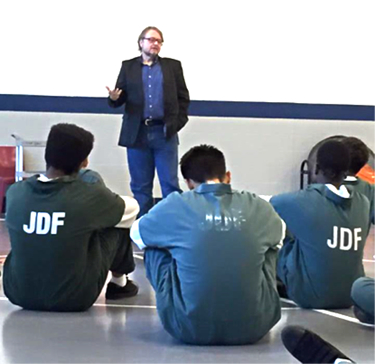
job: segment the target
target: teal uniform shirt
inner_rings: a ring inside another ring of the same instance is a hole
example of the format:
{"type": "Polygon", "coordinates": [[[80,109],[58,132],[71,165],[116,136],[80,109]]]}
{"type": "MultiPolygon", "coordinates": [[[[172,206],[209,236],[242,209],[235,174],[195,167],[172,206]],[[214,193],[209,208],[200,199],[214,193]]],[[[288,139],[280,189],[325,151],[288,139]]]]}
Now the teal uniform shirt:
{"type": "Polygon", "coordinates": [[[364,275],[362,260],[364,247],[369,229],[369,200],[361,194],[350,190],[350,198],[344,198],[336,194],[321,184],[314,184],[299,192],[283,194],[273,197],[270,202],[287,225],[287,236],[279,255],[277,271],[278,275],[286,286],[289,297],[302,307],[309,308],[342,308],[351,306],[352,302],[350,297],[351,287],[356,279],[364,275]]]}
{"type": "Polygon", "coordinates": [[[37,175],[24,181],[15,184],[10,187],[7,194],[7,209],[6,222],[10,235],[11,251],[6,260],[4,268],[4,292],[11,302],[28,309],[67,311],[84,310],[91,306],[99,294],[108,272],[102,269],[102,253],[100,249],[101,231],[106,228],[115,226],[121,219],[124,212],[124,202],[121,197],[113,193],[101,184],[86,183],[78,178],[65,177],[46,182],[39,181],[37,175]]]}
{"type": "Polygon", "coordinates": [[[348,186],[351,186],[353,190],[363,194],[369,199],[370,203],[370,213],[371,221],[374,225],[374,193],[375,195],[374,185],[367,182],[361,179],[356,177],[356,180],[351,181],[346,179],[343,183],[348,186]]]}
{"type": "MultiPolygon", "coordinates": [[[[278,245],[282,238],[282,222],[269,203],[249,192],[236,192],[227,184],[202,184],[194,190],[180,194],[173,193],[159,203],[147,214],[139,220],[139,231],[142,241],[146,246],[145,260],[147,265],[148,252],[156,248],[168,251],[171,256],[171,273],[170,283],[166,283],[166,276],[161,275],[156,289],[157,307],[162,322],[166,330],[177,339],[194,344],[244,344],[256,342],[268,332],[279,320],[281,312],[279,299],[276,289],[276,277],[275,273],[278,245]]],[[[152,265],[149,270],[151,275],[155,274],[152,265]]]]}

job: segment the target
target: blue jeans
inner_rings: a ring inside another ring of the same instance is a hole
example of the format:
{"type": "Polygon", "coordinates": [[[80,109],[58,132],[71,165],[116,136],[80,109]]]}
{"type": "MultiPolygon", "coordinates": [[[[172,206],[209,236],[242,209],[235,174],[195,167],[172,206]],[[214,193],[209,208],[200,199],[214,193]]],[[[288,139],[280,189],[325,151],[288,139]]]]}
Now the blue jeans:
{"type": "Polygon", "coordinates": [[[134,196],[140,206],[140,210],[139,217],[145,214],[153,205],[153,198],[152,194],[154,177],[156,168],[162,192],[163,198],[175,191],[182,192],[179,187],[178,176],[178,136],[175,135],[166,141],[162,124],[154,126],[141,126],[137,147],[127,148],[127,153],[129,169],[131,179],[130,186],[134,196]]]}

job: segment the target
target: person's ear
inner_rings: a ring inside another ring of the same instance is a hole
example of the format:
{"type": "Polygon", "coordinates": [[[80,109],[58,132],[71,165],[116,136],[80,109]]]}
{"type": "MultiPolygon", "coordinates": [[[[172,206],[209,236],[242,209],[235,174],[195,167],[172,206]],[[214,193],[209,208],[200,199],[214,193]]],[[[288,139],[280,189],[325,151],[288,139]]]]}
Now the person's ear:
{"type": "Polygon", "coordinates": [[[314,174],[317,175],[318,175],[320,171],[320,167],[318,163],[316,163],[315,168],[314,174]]]}
{"type": "Polygon", "coordinates": [[[80,168],[81,169],[87,168],[88,164],[89,164],[88,157],[81,163],[80,168]]]}
{"type": "Polygon", "coordinates": [[[231,172],[229,171],[228,170],[225,174],[224,181],[222,182],[229,184],[231,183],[231,172]]]}
{"type": "Polygon", "coordinates": [[[193,190],[196,186],[194,182],[190,179],[185,179],[185,182],[186,184],[189,189],[189,190],[193,190]]]}

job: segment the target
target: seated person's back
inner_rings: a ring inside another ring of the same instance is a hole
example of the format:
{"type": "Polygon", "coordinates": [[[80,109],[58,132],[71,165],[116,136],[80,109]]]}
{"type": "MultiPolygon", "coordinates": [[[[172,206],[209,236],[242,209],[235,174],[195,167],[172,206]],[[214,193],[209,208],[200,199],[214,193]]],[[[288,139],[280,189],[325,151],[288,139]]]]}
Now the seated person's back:
{"type": "MultiPolygon", "coordinates": [[[[130,272],[134,270],[128,229],[110,229],[126,217],[124,199],[107,189],[98,174],[91,173],[78,174],[80,167],[87,164],[87,157],[93,146],[93,135],[83,129],[71,124],[59,124],[52,127],[47,143],[46,151],[47,175],[37,175],[11,186],[7,195],[7,211],[6,220],[11,242],[11,251],[6,260],[4,268],[4,292],[11,302],[28,309],[60,311],[75,311],[84,310],[91,306],[101,291],[113,260],[121,246],[126,250],[130,249],[128,267],[130,272]]],[[[139,208],[133,199],[128,198],[129,205],[133,202],[135,207],[132,212],[126,205],[130,224],[134,219],[139,208]]]]}
{"type": "Polygon", "coordinates": [[[268,332],[280,318],[280,303],[276,289],[275,268],[278,247],[283,233],[282,223],[270,204],[251,193],[233,191],[230,184],[230,173],[226,172],[224,155],[214,147],[200,146],[192,149],[181,158],[181,171],[191,190],[182,194],[174,193],[161,202],[132,226],[131,235],[135,243],[145,249],[145,261],[148,277],[156,292],[158,312],[165,329],[177,339],[194,344],[244,344],[256,342],[268,332]]]}
{"type": "Polygon", "coordinates": [[[349,165],[349,153],[347,149],[340,141],[328,141],[319,148],[317,156],[316,175],[317,184],[312,184],[302,191],[274,196],[270,201],[287,226],[287,235],[284,241],[284,245],[279,254],[277,273],[281,281],[285,284],[288,296],[302,307],[309,308],[340,308],[352,306],[350,295],[352,283],[359,277],[364,275],[362,260],[364,247],[368,233],[369,225],[369,201],[365,196],[341,185],[349,165]]]}

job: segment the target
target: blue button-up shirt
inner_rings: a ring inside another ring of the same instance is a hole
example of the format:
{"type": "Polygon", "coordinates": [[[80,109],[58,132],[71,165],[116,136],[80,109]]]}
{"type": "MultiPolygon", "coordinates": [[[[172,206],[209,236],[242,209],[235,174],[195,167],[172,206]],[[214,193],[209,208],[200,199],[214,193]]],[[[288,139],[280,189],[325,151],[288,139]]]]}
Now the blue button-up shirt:
{"type": "Polygon", "coordinates": [[[143,64],[142,71],[142,75],[144,95],[144,108],[143,115],[144,119],[148,118],[157,119],[164,119],[164,106],[163,83],[163,76],[161,66],[157,59],[152,65],[143,64]]]}

